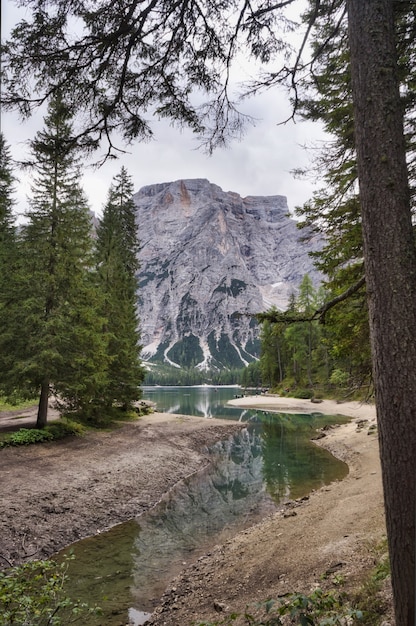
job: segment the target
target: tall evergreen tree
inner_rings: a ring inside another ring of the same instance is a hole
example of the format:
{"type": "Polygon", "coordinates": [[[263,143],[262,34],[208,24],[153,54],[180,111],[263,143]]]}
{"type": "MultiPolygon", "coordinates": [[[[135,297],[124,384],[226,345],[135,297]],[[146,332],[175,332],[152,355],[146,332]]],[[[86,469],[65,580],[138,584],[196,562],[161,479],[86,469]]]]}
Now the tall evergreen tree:
{"type": "Polygon", "coordinates": [[[122,168],[120,172],[114,179],[109,191],[107,202],[104,208],[103,216],[97,228],[97,264],[101,287],[104,294],[104,314],[107,320],[105,331],[108,337],[109,373],[105,395],[107,399],[108,408],[113,405],[120,406],[127,410],[141,397],[140,385],[145,374],[140,361],[140,345],[139,322],[137,312],[137,273],[139,268],[138,255],[139,245],[135,220],[135,208],[133,198],[133,186],[126,169],[122,168]]]}
{"type": "Polygon", "coordinates": [[[268,385],[276,385],[282,382],[289,386],[307,386],[311,388],[318,384],[324,384],[328,382],[331,372],[329,353],[330,339],[324,327],[319,324],[315,314],[326,298],[324,288],[315,289],[309,275],[305,275],[299,287],[299,292],[297,296],[292,293],[286,311],[282,312],[273,307],[265,313],[258,314],[257,319],[262,322],[261,345],[261,355],[260,362],[263,374],[268,376],[268,385]]]}
{"type": "MultiPolygon", "coordinates": [[[[370,334],[366,299],[365,284],[360,282],[364,273],[361,213],[357,181],[358,177],[355,141],[350,61],[347,26],[331,3],[321,3],[318,12],[313,1],[306,16],[314,24],[311,45],[317,56],[308,91],[298,101],[298,107],[305,119],[321,122],[330,137],[315,159],[316,179],[322,181],[322,185],[305,205],[297,209],[298,216],[302,218],[299,227],[308,226],[325,235],[325,243],[322,249],[314,253],[315,265],[325,276],[325,284],[329,299],[335,298],[354,285],[360,285],[353,295],[340,306],[330,311],[326,317],[326,328],[331,336],[333,354],[341,358],[346,357],[342,366],[349,373],[351,385],[368,384],[371,378],[370,334]]],[[[407,139],[407,156],[412,194],[415,195],[415,122],[414,117],[415,91],[413,87],[415,15],[411,2],[396,2],[394,8],[397,36],[398,64],[407,139]]]]}
{"type": "Polygon", "coordinates": [[[416,554],[416,454],[416,441],[414,399],[416,395],[416,378],[414,367],[416,359],[416,252],[414,229],[412,222],[409,177],[411,173],[406,160],[406,146],[397,54],[394,7],[396,3],[386,0],[347,0],[355,134],[363,231],[363,242],[376,399],[387,530],[389,542],[396,624],[400,626],[416,622],[415,574],[416,554]]]}
{"type": "Polygon", "coordinates": [[[289,325],[285,330],[284,335],[287,346],[292,355],[292,368],[294,380],[296,384],[306,384],[313,388],[313,373],[314,369],[313,357],[319,345],[320,337],[320,330],[317,321],[307,320],[312,314],[317,307],[318,299],[318,292],[314,287],[309,275],[305,275],[299,287],[299,293],[296,299],[288,310],[288,314],[293,313],[295,318],[298,316],[300,320],[289,325]]]}
{"type": "Polygon", "coordinates": [[[261,345],[260,370],[263,384],[272,387],[279,383],[281,383],[284,377],[285,368],[284,357],[284,334],[285,328],[284,324],[280,324],[276,323],[272,324],[267,320],[262,323],[260,339],[261,345]]]}
{"type": "Polygon", "coordinates": [[[14,256],[16,241],[16,234],[15,221],[13,213],[13,204],[14,206],[13,192],[14,178],[10,152],[3,133],[0,133],[0,308],[3,301],[4,295],[3,289],[8,276],[12,270],[11,263],[14,256]]]}
{"type": "MultiPolygon", "coordinates": [[[[13,285],[16,273],[16,260],[18,259],[16,233],[13,214],[13,188],[14,178],[10,152],[3,133],[0,133],[0,337],[6,338],[9,334],[11,320],[9,308],[9,300],[13,292],[13,285]]],[[[10,355],[1,349],[0,354],[0,389],[2,393],[6,393],[5,378],[10,366],[10,355]]]]}
{"type": "Polygon", "coordinates": [[[37,134],[31,145],[34,177],[28,222],[22,229],[20,237],[20,264],[14,279],[13,292],[8,309],[10,322],[8,332],[0,338],[0,350],[9,355],[8,362],[9,368],[5,376],[7,390],[11,394],[16,388],[27,395],[40,394],[37,427],[46,425],[49,397],[53,393],[62,409],[90,411],[96,400],[105,381],[107,363],[105,337],[102,332],[104,320],[99,316],[100,303],[99,292],[94,283],[91,229],[91,220],[85,197],[79,185],[80,171],[71,137],[71,114],[63,101],[58,98],[50,103],[44,129],[37,134]]]}
{"type": "MultiPolygon", "coordinates": [[[[314,69],[311,88],[298,103],[305,119],[321,122],[330,137],[323,150],[319,151],[314,164],[317,180],[321,180],[321,186],[304,206],[297,209],[297,214],[302,218],[299,227],[307,226],[324,235],[324,247],[313,254],[316,267],[323,273],[324,277],[327,299],[331,300],[358,283],[364,274],[360,207],[357,188],[357,169],[354,139],[348,41],[346,23],[339,21],[339,15],[323,2],[315,20],[311,44],[314,51],[322,51],[314,69]]],[[[359,382],[367,383],[371,377],[371,359],[369,353],[370,342],[365,288],[362,284],[354,295],[354,303],[347,301],[327,314],[325,330],[330,339],[330,349],[336,358],[349,357],[339,366],[349,372],[351,384],[359,382]],[[359,315],[354,315],[354,309],[359,309],[359,315]]],[[[309,20],[315,8],[311,6],[309,20]]]]}

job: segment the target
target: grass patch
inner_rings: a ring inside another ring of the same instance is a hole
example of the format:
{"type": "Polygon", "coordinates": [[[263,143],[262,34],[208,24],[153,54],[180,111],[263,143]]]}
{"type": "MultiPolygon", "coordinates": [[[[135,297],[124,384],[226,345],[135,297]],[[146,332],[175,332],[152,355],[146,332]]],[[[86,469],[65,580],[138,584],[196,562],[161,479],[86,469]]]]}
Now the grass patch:
{"type": "Polygon", "coordinates": [[[20,410],[31,407],[37,404],[37,399],[24,399],[18,398],[11,400],[11,399],[0,396],[0,411],[5,411],[20,410]]]}
{"type": "Polygon", "coordinates": [[[390,565],[387,545],[387,541],[385,540],[375,548],[377,563],[375,567],[363,583],[356,595],[355,600],[355,605],[362,610],[363,614],[362,624],[365,626],[375,626],[383,622],[391,607],[391,597],[386,592],[387,584],[387,580],[390,576],[390,565]]]}

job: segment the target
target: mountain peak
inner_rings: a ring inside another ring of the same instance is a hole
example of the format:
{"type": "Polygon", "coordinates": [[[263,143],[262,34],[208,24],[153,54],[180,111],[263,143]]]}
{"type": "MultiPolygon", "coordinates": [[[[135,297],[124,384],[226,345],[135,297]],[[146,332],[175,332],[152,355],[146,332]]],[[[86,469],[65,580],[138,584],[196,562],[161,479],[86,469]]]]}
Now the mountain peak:
{"type": "Polygon", "coordinates": [[[237,192],[227,192],[205,179],[185,179],[143,187],[135,194],[136,216],[141,242],[140,259],[141,263],[139,295],[144,359],[168,362],[179,367],[241,367],[259,356],[258,326],[252,315],[274,306],[285,308],[291,293],[296,290],[305,274],[317,277],[308,253],[320,245],[319,238],[312,236],[307,243],[301,241],[295,221],[288,216],[286,196],[249,196],[242,198],[237,192]]]}

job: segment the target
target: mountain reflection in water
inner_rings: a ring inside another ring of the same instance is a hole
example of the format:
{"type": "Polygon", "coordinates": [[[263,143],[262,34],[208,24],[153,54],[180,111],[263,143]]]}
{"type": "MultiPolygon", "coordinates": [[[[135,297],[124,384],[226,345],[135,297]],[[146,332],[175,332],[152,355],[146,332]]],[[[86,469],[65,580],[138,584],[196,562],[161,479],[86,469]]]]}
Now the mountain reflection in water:
{"type": "MultiPolygon", "coordinates": [[[[133,608],[129,615],[137,626],[142,612],[151,612],[170,580],[188,563],[195,560],[213,546],[223,542],[240,530],[258,521],[276,509],[283,499],[300,497],[314,489],[346,475],[348,467],[324,450],[311,444],[309,440],[315,429],[324,424],[339,422],[339,418],[298,415],[259,413],[251,411],[249,417],[259,422],[251,424],[228,439],[217,443],[209,450],[210,462],[208,467],[180,482],[152,509],[131,522],[117,526],[108,532],[74,544],[75,560],[71,562],[69,573],[72,585],[70,595],[100,605],[104,611],[103,617],[84,620],[85,626],[104,624],[112,626],[128,622],[128,608],[133,608]]],[[[208,413],[207,405],[201,404],[208,413]]]]}
{"type": "Polygon", "coordinates": [[[264,488],[261,453],[262,443],[259,433],[245,429],[229,440],[220,442],[211,449],[211,462],[209,468],[182,481],[172,491],[168,493],[156,507],[139,518],[139,531],[135,541],[134,574],[135,604],[147,608],[146,599],[148,592],[143,593],[144,588],[153,587],[152,595],[162,595],[164,587],[160,580],[161,572],[172,570],[172,562],[177,557],[179,570],[192,553],[206,549],[209,545],[223,541],[240,529],[261,518],[276,508],[276,504],[264,488]]]}

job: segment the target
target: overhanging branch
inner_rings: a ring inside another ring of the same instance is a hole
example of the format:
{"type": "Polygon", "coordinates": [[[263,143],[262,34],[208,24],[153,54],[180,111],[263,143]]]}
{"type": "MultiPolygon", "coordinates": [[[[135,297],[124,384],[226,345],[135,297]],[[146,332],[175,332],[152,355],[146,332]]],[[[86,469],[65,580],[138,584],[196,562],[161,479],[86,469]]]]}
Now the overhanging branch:
{"type": "Polygon", "coordinates": [[[362,276],[358,281],[349,287],[346,291],[327,302],[321,307],[308,316],[292,314],[288,314],[284,312],[275,311],[260,313],[251,315],[261,322],[266,321],[273,323],[290,323],[309,322],[317,320],[324,325],[325,321],[325,315],[329,310],[355,293],[365,284],[365,276],[362,276]]]}

